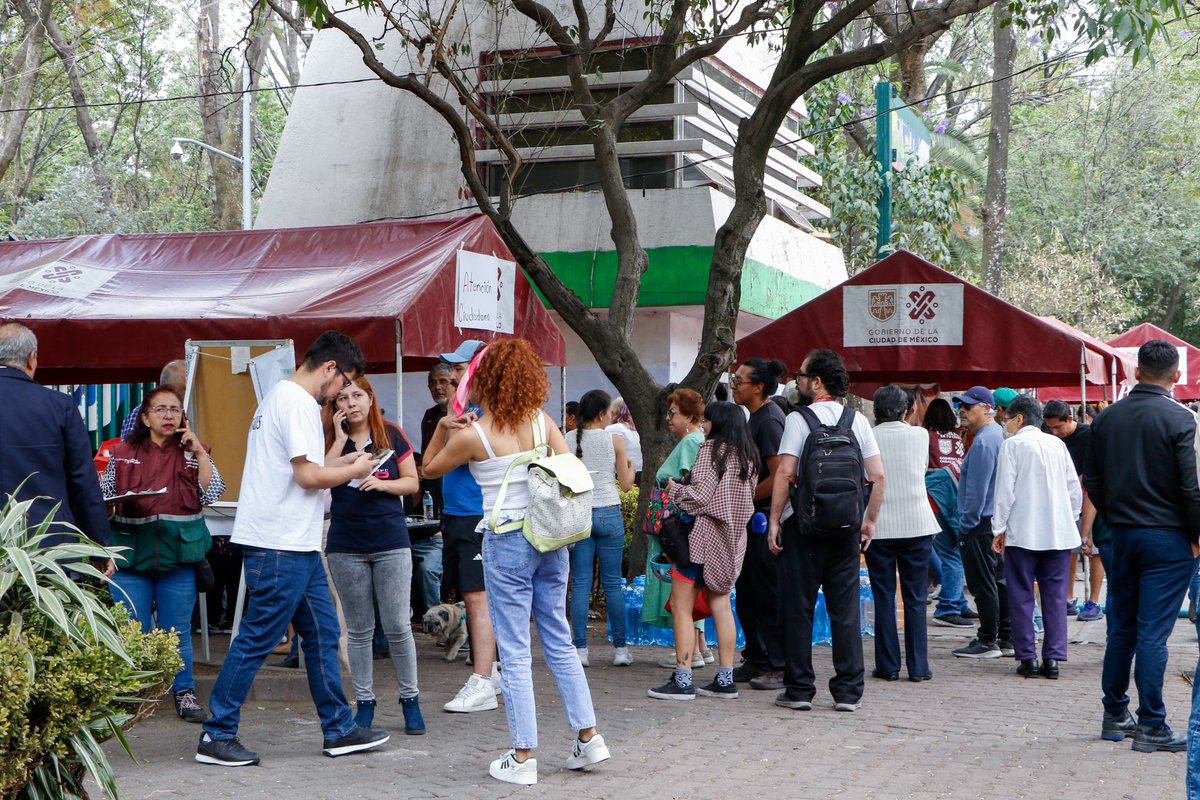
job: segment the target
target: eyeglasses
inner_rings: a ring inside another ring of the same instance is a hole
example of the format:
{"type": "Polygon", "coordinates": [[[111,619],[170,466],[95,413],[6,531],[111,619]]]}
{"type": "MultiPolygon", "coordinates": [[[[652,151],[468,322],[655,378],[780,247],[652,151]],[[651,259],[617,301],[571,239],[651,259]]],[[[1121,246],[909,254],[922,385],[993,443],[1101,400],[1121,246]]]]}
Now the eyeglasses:
{"type": "Polygon", "coordinates": [[[340,376],[342,377],[345,382],[342,388],[343,391],[348,388],[352,385],[353,381],[347,376],[341,368],[334,366],[340,376]]]}
{"type": "Polygon", "coordinates": [[[795,379],[798,380],[801,378],[806,378],[811,379],[818,376],[808,373],[801,371],[795,372],[795,379]]]}
{"type": "Polygon", "coordinates": [[[149,409],[156,414],[163,417],[172,416],[170,417],[180,416],[182,413],[182,408],[178,406],[157,405],[149,409]]]}
{"type": "Polygon", "coordinates": [[[666,417],[666,419],[670,419],[674,416],[680,413],[678,409],[673,408],[668,410],[666,417]]]}
{"type": "Polygon", "coordinates": [[[740,376],[736,375],[732,375],[729,379],[728,383],[731,388],[735,388],[743,384],[751,382],[749,380],[740,376]]]}

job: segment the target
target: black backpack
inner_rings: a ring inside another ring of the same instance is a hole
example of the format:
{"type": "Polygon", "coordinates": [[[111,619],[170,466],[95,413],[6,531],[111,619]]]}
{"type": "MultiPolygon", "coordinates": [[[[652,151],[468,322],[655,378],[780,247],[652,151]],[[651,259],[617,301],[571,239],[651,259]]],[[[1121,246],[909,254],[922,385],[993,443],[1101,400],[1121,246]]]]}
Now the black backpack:
{"type": "Polygon", "coordinates": [[[792,503],[801,536],[832,536],[858,534],[864,517],[871,487],[864,479],[864,463],[859,443],[852,429],[855,411],[847,406],[836,425],[823,425],[811,409],[802,406],[799,411],[811,430],[802,451],[798,466],[798,476],[792,491],[792,503]]]}

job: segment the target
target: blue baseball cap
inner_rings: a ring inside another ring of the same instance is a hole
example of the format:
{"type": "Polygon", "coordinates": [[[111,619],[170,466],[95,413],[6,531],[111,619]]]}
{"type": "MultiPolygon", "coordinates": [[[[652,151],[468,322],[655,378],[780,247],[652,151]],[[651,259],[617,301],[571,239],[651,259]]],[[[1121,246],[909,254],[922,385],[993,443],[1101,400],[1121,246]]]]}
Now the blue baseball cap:
{"type": "Polygon", "coordinates": [[[485,345],[485,342],[478,340],[464,340],[455,351],[448,353],[442,353],[439,357],[441,361],[451,364],[469,363],[481,347],[485,345]]]}
{"type": "Polygon", "coordinates": [[[974,386],[962,394],[953,396],[952,400],[963,405],[969,405],[984,404],[990,407],[994,408],[996,404],[993,394],[990,390],[983,386],[974,386]]]}

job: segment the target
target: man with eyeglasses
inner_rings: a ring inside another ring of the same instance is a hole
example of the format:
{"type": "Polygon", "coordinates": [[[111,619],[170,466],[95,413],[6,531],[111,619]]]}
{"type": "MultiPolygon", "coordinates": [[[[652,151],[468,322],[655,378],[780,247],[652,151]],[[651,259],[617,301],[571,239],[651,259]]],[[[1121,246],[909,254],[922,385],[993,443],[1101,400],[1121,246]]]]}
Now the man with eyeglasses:
{"type": "Polygon", "coordinates": [[[327,330],[312,344],[294,375],[277,383],[263,398],[251,423],[232,541],[244,547],[244,574],[249,596],[238,635],[233,640],[209,699],[212,717],[205,723],[195,758],[200,763],[231,767],[258,764],[259,756],[242,745],[237,736],[240,713],[255,676],[291,622],[302,640],[310,689],[324,736],[323,754],[334,757],[379,747],[390,738],[386,731],[357,727],[341,685],[338,643],[340,629],[321,556],[325,490],[371,474],[377,464],[366,451],[327,460],[320,410],[365,371],[364,357],[358,345],[343,333],[327,330]]]}
{"type": "MultiPolygon", "coordinates": [[[[112,543],[108,519],[92,457],[91,443],[79,412],[71,396],[39,385],[33,378],[38,365],[37,339],[30,329],[18,323],[0,324],[0,433],[0,506],[16,493],[18,500],[33,500],[28,515],[31,524],[41,523],[58,505],[55,520],[75,526],[94,542],[104,545],[112,543]]],[[[108,577],[115,569],[112,559],[95,564],[108,577]]],[[[63,532],[46,540],[47,545],[76,538],[63,532]]]]}

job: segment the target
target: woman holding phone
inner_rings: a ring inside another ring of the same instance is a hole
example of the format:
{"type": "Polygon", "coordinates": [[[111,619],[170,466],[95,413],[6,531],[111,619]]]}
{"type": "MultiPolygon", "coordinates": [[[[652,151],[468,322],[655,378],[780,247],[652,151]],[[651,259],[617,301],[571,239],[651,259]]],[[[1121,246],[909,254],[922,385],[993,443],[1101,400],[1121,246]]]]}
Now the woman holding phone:
{"type": "Polygon", "coordinates": [[[190,620],[196,597],[195,570],[211,546],[211,537],[202,515],[202,507],[218,499],[226,487],[207,449],[190,429],[183,411],[182,391],[170,385],[160,385],[144,397],[133,429],[114,449],[100,484],[106,499],[139,492],[164,492],[118,502],[112,522],[113,545],[130,548],[115,559],[119,572],[110,580],[113,598],[127,606],[144,631],[149,631],[156,617],[158,628],[176,631],[179,637],[178,649],[183,665],[174,677],[171,689],[177,714],[187,722],[203,723],[209,716],[196,700],[190,620]]]}
{"type": "Polygon", "coordinates": [[[377,703],[373,687],[373,637],[378,603],[379,620],[389,644],[407,735],[424,734],[425,726],[418,700],[416,651],[409,621],[412,572],[411,543],[406,525],[403,497],[417,491],[419,480],[412,447],[399,427],[385,422],[370,383],[365,377],[359,377],[339,394],[334,405],[324,408],[327,457],[333,458],[358,451],[373,451],[382,455],[373,474],[360,481],[352,481],[331,490],[331,518],[326,545],[327,563],[345,615],[352,682],[356,700],[356,724],[370,728],[377,703]]]}

